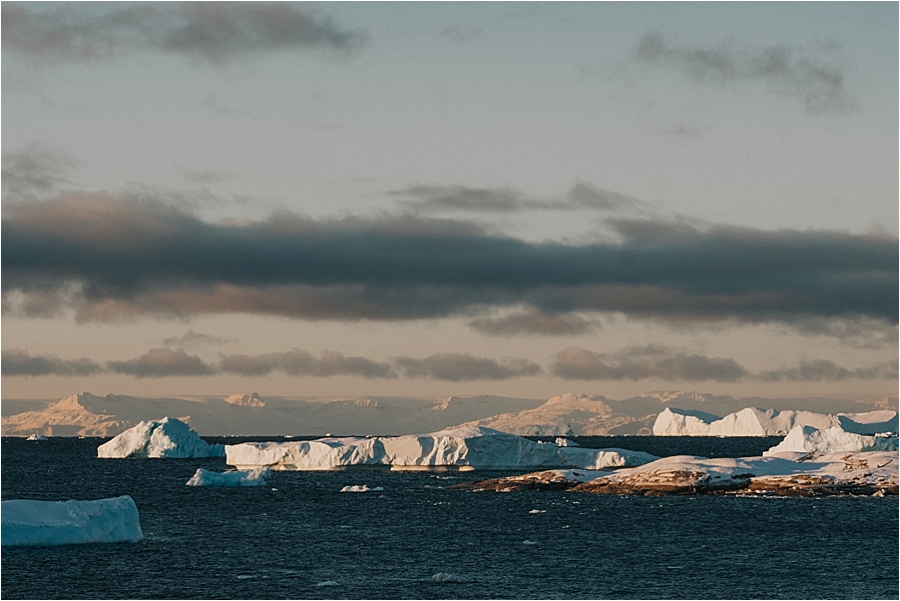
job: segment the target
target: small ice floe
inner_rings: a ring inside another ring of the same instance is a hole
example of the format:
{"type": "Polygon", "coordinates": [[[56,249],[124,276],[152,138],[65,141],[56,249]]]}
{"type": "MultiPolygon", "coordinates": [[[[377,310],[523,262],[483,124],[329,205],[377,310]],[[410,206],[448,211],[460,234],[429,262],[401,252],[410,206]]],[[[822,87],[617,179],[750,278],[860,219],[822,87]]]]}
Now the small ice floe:
{"type": "Polygon", "coordinates": [[[536,545],[539,544],[535,541],[532,541],[527,539],[523,541],[524,546],[525,545],[536,545]]]}
{"type": "Polygon", "coordinates": [[[266,479],[271,476],[270,471],[265,466],[246,470],[232,470],[221,473],[209,471],[199,467],[190,480],[186,482],[186,486],[209,487],[233,487],[262,486],[266,484],[266,479]]]}
{"type": "Polygon", "coordinates": [[[469,581],[462,576],[456,574],[444,572],[440,572],[435,574],[431,577],[431,581],[437,583],[464,583],[469,581]]]}
{"type": "Polygon", "coordinates": [[[529,511],[529,514],[537,514],[544,513],[547,511],[545,510],[531,509],[533,510],[529,511]]]}
{"type": "Polygon", "coordinates": [[[31,441],[46,441],[47,437],[40,435],[36,434],[32,434],[28,436],[26,440],[31,441]]]}
{"type": "Polygon", "coordinates": [[[340,586],[340,584],[336,581],[330,580],[326,580],[328,581],[324,581],[317,584],[318,587],[326,587],[340,586]]]}
{"type": "Polygon", "coordinates": [[[883,490],[879,490],[872,494],[874,495],[871,496],[878,498],[882,498],[886,495],[885,494],[883,490]]]}
{"type": "Polygon", "coordinates": [[[342,488],[340,492],[353,492],[358,493],[373,492],[384,491],[383,487],[373,487],[371,488],[366,485],[349,485],[342,488]]]}
{"type": "Polygon", "coordinates": [[[353,529],[354,527],[350,525],[341,525],[340,528],[343,529],[353,529]]]}
{"type": "Polygon", "coordinates": [[[576,447],[581,446],[577,444],[577,443],[566,438],[559,437],[555,439],[554,444],[559,447],[576,447]]]}

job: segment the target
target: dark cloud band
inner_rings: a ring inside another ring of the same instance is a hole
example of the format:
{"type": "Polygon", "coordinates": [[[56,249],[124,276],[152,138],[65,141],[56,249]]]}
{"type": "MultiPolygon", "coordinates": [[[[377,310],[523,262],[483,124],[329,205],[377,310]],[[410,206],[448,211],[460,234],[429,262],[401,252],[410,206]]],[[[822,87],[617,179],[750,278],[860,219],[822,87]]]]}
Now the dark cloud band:
{"type": "Polygon", "coordinates": [[[106,319],[120,316],[211,313],[258,313],[309,319],[409,319],[441,317],[495,307],[521,306],[550,315],[582,311],[615,311],[637,316],[679,320],[795,321],[812,317],[864,317],[894,323],[898,320],[898,260],[896,239],[814,231],[767,231],[722,227],[706,230],[658,221],[616,221],[622,242],[576,246],[551,243],[536,244],[486,233],[466,222],[406,217],[317,221],[284,212],[266,220],[237,225],[208,223],[192,215],[158,203],[132,202],[104,194],[81,194],[38,203],[5,203],[2,230],[2,282],[5,310],[74,308],[81,319],[106,319]]]}

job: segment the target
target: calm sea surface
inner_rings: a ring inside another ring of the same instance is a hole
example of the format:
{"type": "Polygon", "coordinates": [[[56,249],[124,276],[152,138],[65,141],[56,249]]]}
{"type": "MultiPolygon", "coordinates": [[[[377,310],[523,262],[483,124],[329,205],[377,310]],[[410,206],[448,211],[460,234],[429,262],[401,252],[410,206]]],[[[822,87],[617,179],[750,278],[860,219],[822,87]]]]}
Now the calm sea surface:
{"type": "MultiPolygon", "coordinates": [[[[131,494],[139,510],[145,539],[138,543],[82,545],[2,549],[2,599],[103,598],[134,599],[415,598],[642,599],[665,598],[831,598],[864,599],[898,598],[898,498],[621,497],[559,492],[471,493],[443,489],[447,484],[508,474],[482,471],[462,475],[357,471],[327,472],[275,472],[268,486],[248,488],[197,488],[184,486],[198,467],[224,472],[224,459],[152,460],[97,460],[96,448],[104,439],[54,439],[38,442],[2,439],[2,499],[85,500],[131,494]],[[339,493],[342,487],[357,484],[384,487],[383,492],[339,493]]],[[[630,448],[659,455],[690,454],[725,456],[757,455],[779,439],[579,437],[581,446],[630,448]]],[[[211,443],[237,440],[206,438],[211,443]]]]}

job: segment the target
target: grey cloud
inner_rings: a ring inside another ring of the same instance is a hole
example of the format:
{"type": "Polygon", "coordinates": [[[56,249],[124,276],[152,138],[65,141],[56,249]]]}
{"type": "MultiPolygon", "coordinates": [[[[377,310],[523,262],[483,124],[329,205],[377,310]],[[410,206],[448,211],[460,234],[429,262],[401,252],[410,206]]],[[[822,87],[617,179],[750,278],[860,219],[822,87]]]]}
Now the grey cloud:
{"type": "Polygon", "coordinates": [[[213,170],[191,170],[183,172],[183,177],[187,182],[202,183],[216,183],[224,181],[226,177],[223,173],[213,170]]]}
{"type": "Polygon", "coordinates": [[[510,188],[477,188],[455,185],[444,186],[430,185],[417,185],[389,192],[388,196],[399,198],[402,207],[415,211],[447,211],[497,213],[507,213],[532,210],[547,211],[594,210],[609,211],[644,205],[639,199],[618,193],[595,187],[583,182],[578,182],[568,192],[564,200],[541,199],[529,198],[520,191],[510,188]]]}
{"type": "Polygon", "coordinates": [[[692,354],[665,347],[648,346],[627,348],[613,354],[596,353],[579,347],[570,347],[559,352],[551,369],[552,373],[564,379],[583,380],[641,380],[651,378],[671,380],[734,382],[746,376],[747,371],[733,359],[692,354]]]}
{"type": "Polygon", "coordinates": [[[815,360],[811,361],[803,361],[796,367],[761,372],[757,378],[763,381],[801,381],[805,382],[838,381],[851,379],[862,380],[871,380],[876,379],[889,380],[898,378],[898,361],[882,362],[871,366],[848,369],[828,360],[815,360]]]}
{"type": "Polygon", "coordinates": [[[358,48],[365,40],[365,32],[342,29],[327,17],[315,17],[288,3],[224,2],[187,2],[183,3],[49,3],[45,5],[2,3],[2,44],[4,52],[14,52],[38,62],[86,62],[139,51],[160,51],[201,58],[213,63],[224,63],[238,56],[280,50],[320,48],[344,52],[358,48]]]}
{"type": "Polygon", "coordinates": [[[747,81],[759,81],[764,83],[771,92],[800,101],[806,112],[814,114],[832,111],[850,111],[857,107],[856,101],[846,91],[844,85],[844,75],[838,67],[821,63],[814,58],[798,55],[796,51],[781,45],[770,46],[754,54],[735,50],[730,44],[722,43],[714,47],[693,47],[669,43],[660,33],[648,33],[639,42],[633,53],[635,59],[645,63],[670,66],[683,72],[698,83],[717,83],[747,81]]]}
{"type": "Polygon", "coordinates": [[[124,361],[112,361],[107,363],[107,370],[111,372],[130,375],[140,378],[151,377],[155,378],[175,376],[209,376],[215,374],[216,370],[197,356],[189,355],[181,349],[155,348],[138,358],[124,361]]]}
{"type": "Polygon", "coordinates": [[[896,239],[816,231],[767,231],[718,226],[702,230],[686,224],[647,220],[616,221],[621,242],[574,245],[529,242],[491,234],[467,222],[409,217],[357,218],[318,221],[283,212],[263,221],[211,224],[172,206],[151,202],[131,202],[106,194],[68,194],[48,202],[4,203],[2,230],[2,284],[5,311],[19,311],[26,306],[72,309],[79,319],[109,319],[147,315],[187,316],[205,313],[256,313],[308,319],[375,320],[434,318],[512,307],[553,315],[581,312],[614,312],[679,322],[792,322],[814,318],[863,318],[896,324],[898,313],[898,260],[896,239]]]}
{"type": "Polygon", "coordinates": [[[253,356],[243,355],[231,355],[222,357],[218,368],[223,372],[249,376],[267,375],[273,371],[282,371],[288,375],[324,377],[347,375],[369,378],[395,378],[396,374],[389,364],[375,362],[362,357],[346,357],[337,351],[323,351],[318,358],[300,348],[281,353],[271,353],[253,356]]]}
{"type": "Polygon", "coordinates": [[[169,347],[196,347],[200,346],[224,344],[229,341],[223,338],[189,330],[189,331],[182,335],[168,338],[163,341],[163,345],[169,347]]]}
{"type": "Polygon", "coordinates": [[[792,323],[792,329],[799,334],[807,336],[825,336],[839,339],[841,343],[855,348],[868,349],[874,349],[898,345],[898,330],[896,326],[888,326],[880,320],[864,317],[850,317],[842,319],[828,319],[820,317],[809,317],[792,323]]]}
{"type": "Polygon", "coordinates": [[[549,315],[534,311],[530,311],[501,317],[491,318],[487,317],[474,319],[468,323],[471,328],[483,334],[491,336],[513,336],[523,334],[556,336],[561,335],[575,335],[589,332],[597,328],[596,324],[576,314],[549,315]]]}
{"type": "Polygon", "coordinates": [[[530,376],[542,373],[541,366],[524,359],[509,359],[502,361],[459,353],[438,353],[422,359],[400,357],[395,359],[395,363],[407,377],[415,379],[420,378],[457,382],[479,380],[504,380],[524,376],[530,376]]]}
{"type": "Polygon", "coordinates": [[[440,35],[460,44],[466,43],[478,37],[483,33],[483,29],[474,25],[456,22],[441,30],[440,35]]]}
{"type": "Polygon", "coordinates": [[[2,350],[2,358],[0,358],[0,366],[3,376],[45,376],[49,375],[62,376],[89,376],[102,372],[103,368],[95,362],[85,358],[70,360],[63,360],[55,355],[31,355],[23,349],[2,350]]]}
{"type": "Polygon", "coordinates": [[[63,174],[70,168],[77,165],[77,161],[69,155],[61,151],[42,144],[33,144],[17,151],[4,152],[2,156],[2,194],[25,195],[51,192],[63,185],[71,183],[63,174]]]}

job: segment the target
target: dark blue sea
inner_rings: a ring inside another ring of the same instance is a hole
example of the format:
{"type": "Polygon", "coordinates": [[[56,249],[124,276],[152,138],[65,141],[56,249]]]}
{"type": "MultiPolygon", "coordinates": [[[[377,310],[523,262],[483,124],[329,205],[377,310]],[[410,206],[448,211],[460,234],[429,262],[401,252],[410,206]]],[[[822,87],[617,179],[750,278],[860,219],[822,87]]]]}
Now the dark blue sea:
{"type": "MultiPolygon", "coordinates": [[[[87,500],[130,494],[139,509],[144,539],[137,543],[78,545],[58,547],[2,548],[2,599],[670,599],[898,599],[898,497],[756,498],[734,496],[626,497],[560,492],[472,493],[442,488],[449,484],[504,475],[496,472],[443,473],[350,471],[334,472],[274,472],[268,486],[245,488],[197,488],[184,485],[198,467],[224,471],[224,459],[150,460],[97,460],[95,448],[106,439],[53,438],[38,442],[6,437],[2,441],[2,499],[87,500]],[[341,487],[358,484],[384,487],[383,492],[340,493],[341,487]]],[[[626,448],[661,455],[758,456],[779,439],[576,437],[581,446],[626,448]]],[[[210,442],[234,443],[237,439],[205,439],[210,442]]]]}

